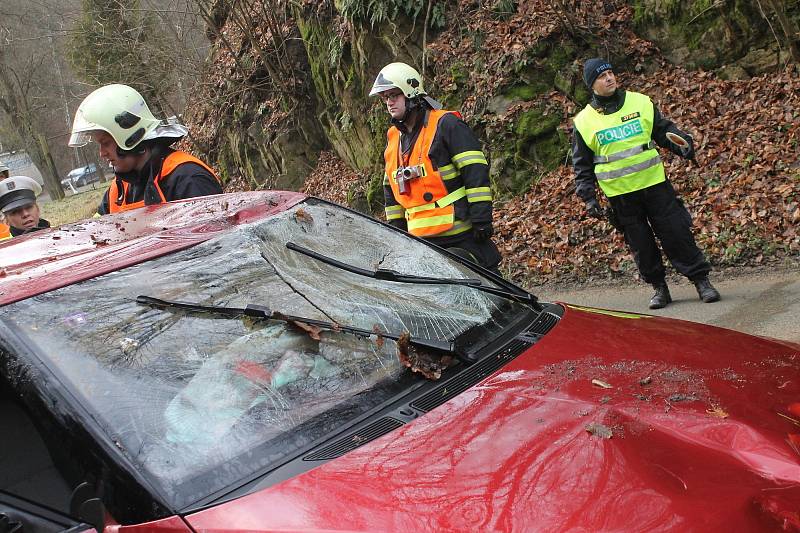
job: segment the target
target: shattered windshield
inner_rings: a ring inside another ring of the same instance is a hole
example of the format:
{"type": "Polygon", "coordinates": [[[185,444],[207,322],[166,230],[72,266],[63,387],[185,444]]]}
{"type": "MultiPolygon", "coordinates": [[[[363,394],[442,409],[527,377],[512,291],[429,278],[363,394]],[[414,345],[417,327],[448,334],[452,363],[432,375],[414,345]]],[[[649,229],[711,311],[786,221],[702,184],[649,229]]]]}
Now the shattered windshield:
{"type": "Polygon", "coordinates": [[[157,308],[136,304],[137,295],[145,295],[166,300],[234,307],[259,304],[281,313],[367,329],[434,339],[452,340],[477,325],[488,339],[500,334],[524,309],[519,303],[459,285],[420,285],[370,279],[330,266],[286,248],[290,241],[340,261],[366,269],[384,268],[411,275],[454,278],[480,278],[476,273],[419,242],[363,216],[320,201],[309,200],[278,215],[241,227],[207,242],[173,254],[7,306],[2,319],[21,334],[97,422],[109,438],[174,508],[180,509],[239,484],[318,445],[357,418],[405,392],[422,378],[407,371],[398,358],[396,341],[335,331],[308,332],[281,321],[235,318],[157,308]]]}

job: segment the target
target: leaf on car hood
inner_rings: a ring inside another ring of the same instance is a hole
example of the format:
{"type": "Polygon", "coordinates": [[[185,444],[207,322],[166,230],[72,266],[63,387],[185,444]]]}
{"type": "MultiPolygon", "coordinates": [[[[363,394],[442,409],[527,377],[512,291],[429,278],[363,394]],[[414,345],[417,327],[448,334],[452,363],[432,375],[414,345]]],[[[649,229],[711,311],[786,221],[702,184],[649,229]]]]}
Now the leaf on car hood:
{"type": "Polygon", "coordinates": [[[592,379],[591,383],[596,386],[608,389],[613,388],[613,386],[606,382],[598,379],[592,379]]]}
{"type": "Polygon", "coordinates": [[[708,409],[706,412],[712,416],[720,418],[728,418],[729,414],[720,407],[714,405],[712,409],[708,409]]]}
{"type": "Polygon", "coordinates": [[[613,434],[612,430],[609,427],[599,423],[591,423],[585,427],[586,431],[591,434],[598,437],[606,439],[612,438],[613,434]]]}

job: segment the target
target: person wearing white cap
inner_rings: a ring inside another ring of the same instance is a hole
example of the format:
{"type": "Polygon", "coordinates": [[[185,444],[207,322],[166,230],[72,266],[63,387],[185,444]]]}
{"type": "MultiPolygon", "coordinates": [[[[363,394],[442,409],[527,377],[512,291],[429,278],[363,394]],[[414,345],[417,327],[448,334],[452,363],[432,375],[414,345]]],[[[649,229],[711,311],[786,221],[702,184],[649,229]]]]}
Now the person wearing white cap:
{"type": "Polygon", "coordinates": [[[1,162],[0,163],[0,180],[4,179],[9,177],[10,173],[10,168],[1,162]]]}
{"type": "Polygon", "coordinates": [[[115,174],[115,178],[98,207],[98,214],[103,215],[176,200],[221,193],[222,186],[214,171],[205,162],[187,153],[169,147],[187,134],[188,130],[173,117],[162,121],[152,114],[140,93],[128,85],[112,84],[97,88],[83,100],[75,114],[69,146],[78,147],[93,141],[98,144],[100,157],[112,164],[115,174]]]}
{"type": "Polygon", "coordinates": [[[41,193],[42,189],[38,182],[32,178],[25,176],[13,176],[0,181],[0,208],[10,228],[10,235],[14,237],[50,227],[50,223],[40,217],[40,210],[36,198],[41,193]]]}

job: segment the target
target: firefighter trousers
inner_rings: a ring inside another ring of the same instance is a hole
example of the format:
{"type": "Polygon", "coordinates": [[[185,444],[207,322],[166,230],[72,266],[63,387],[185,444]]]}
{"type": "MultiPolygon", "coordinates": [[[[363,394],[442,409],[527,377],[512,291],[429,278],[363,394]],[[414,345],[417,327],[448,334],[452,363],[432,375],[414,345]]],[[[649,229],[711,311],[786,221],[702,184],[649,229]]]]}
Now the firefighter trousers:
{"type": "Polygon", "coordinates": [[[698,247],[692,234],[692,223],[691,216],[681,200],[677,196],[669,180],[638,191],[608,198],[610,203],[624,230],[625,240],[631,251],[642,278],[647,282],[653,284],[663,283],[665,278],[665,269],[660,248],[656,240],[660,242],[664,253],[677,271],[693,281],[706,277],[712,268],[698,247]]]}

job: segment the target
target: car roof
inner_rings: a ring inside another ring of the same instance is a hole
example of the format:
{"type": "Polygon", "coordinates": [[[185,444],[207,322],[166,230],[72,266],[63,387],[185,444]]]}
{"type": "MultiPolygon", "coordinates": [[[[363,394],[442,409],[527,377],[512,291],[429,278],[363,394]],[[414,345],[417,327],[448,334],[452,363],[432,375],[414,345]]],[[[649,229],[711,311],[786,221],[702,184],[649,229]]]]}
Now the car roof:
{"type": "Polygon", "coordinates": [[[282,212],[306,198],[302,193],[282,191],[260,191],[223,194],[167,203],[68,224],[0,242],[0,305],[4,305],[110,272],[201,243],[237,226],[282,212]]]}

